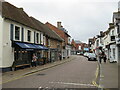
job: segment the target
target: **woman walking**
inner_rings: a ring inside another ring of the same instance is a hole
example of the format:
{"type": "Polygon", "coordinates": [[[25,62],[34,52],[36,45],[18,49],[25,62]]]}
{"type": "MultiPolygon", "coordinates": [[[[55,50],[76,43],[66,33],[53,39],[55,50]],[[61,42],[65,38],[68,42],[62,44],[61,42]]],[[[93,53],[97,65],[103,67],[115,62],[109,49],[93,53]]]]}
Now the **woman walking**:
{"type": "Polygon", "coordinates": [[[37,64],[36,66],[37,58],[35,54],[33,54],[32,59],[32,63],[31,64],[33,68],[35,66],[36,68],[37,64]]]}

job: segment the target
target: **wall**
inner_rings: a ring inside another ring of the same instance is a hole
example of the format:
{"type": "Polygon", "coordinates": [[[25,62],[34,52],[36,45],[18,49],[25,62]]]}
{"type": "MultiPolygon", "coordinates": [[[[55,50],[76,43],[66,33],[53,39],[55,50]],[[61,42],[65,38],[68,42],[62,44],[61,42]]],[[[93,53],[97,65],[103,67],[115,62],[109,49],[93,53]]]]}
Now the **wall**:
{"type": "MultiPolygon", "coordinates": [[[[11,44],[12,46],[12,43],[10,39],[10,24],[12,24],[16,25],[20,27],[23,27],[24,29],[24,42],[28,42],[27,39],[27,30],[31,30],[32,31],[31,34],[32,34],[31,37],[31,42],[29,43],[34,43],[34,31],[38,32],[38,31],[31,28],[27,27],[15,22],[13,22],[9,20],[4,20],[3,23],[3,27],[0,31],[0,42],[2,38],[1,37],[3,34],[3,41],[1,43],[3,44],[0,44],[1,45],[0,48],[1,46],[3,50],[4,51],[0,50],[0,55],[3,55],[1,56],[0,57],[1,59],[2,57],[2,62],[3,60],[1,68],[2,67],[11,67],[13,63],[14,59],[14,48],[12,48],[11,44]]],[[[44,34],[42,33],[41,33],[42,35],[44,34]]],[[[1,22],[0,24],[1,26],[1,22]]],[[[39,32],[40,34],[40,31],[39,32]]],[[[43,38],[42,39],[43,41],[43,38]]],[[[39,43],[40,45],[40,42],[39,43]]]]}
{"type": "Polygon", "coordinates": [[[2,28],[3,32],[3,40],[2,44],[4,44],[2,46],[3,50],[2,57],[3,55],[2,62],[2,67],[6,68],[4,67],[10,67],[12,64],[14,60],[14,49],[12,48],[11,47],[10,32],[10,23],[9,22],[4,20],[3,25],[3,30],[2,28]]]}
{"type": "Polygon", "coordinates": [[[117,55],[116,57],[117,51],[117,49],[115,48],[117,48],[115,44],[111,45],[110,46],[111,51],[110,54],[110,62],[117,61],[117,55]],[[113,55],[114,51],[113,49],[115,49],[115,56],[114,58],[114,53],[113,55]]]}
{"type": "Polygon", "coordinates": [[[2,32],[3,34],[2,30],[2,26],[3,20],[0,14],[0,67],[2,67],[2,34],[3,36],[2,32]]]}
{"type": "Polygon", "coordinates": [[[62,42],[56,41],[58,40],[50,39],[50,48],[58,48],[58,46],[59,44],[61,49],[62,47],[62,42]]]}

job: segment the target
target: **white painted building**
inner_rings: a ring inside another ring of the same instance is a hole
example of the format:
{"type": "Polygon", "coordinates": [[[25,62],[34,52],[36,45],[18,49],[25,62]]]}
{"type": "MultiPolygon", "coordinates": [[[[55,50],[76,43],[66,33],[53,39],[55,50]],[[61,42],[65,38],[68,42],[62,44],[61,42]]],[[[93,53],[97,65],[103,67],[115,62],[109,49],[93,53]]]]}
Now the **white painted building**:
{"type": "Polygon", "coordinates": [[[56,35],[57,34],[47,28],[46,26],[39,21],[32,17],[30,17],[26,14],[22,8],[18,8],[14,6],[7,2],[3,2],[2,5],[2,9],[0,12],[3,15],[0,15],[0,69],[4,70],[6,71],[11,70],[17,66],[17,67],[23,65],[30,65],[32,60],[32,55],[35,54],[38,56],[43,56],[43,54],[47,52],[48,48],[46,47],[45,46],[47,42],[46,41],[46,36],[52,38],[63,40],[57,36],[56,38],[55,37],[56,35]]]}
{"type": "Polygon", "coordinates": [[[110,49],[110,53],[109,51],[110,55],[110,62],[118,61],[117,60],[117,55],[116,57],[117,53],[117,50],[115,38],[116,38],[116,31],[114,27],[112,28],[111,29],[109,33],[110,37],[110,43],[109,41],[110,49]]]}

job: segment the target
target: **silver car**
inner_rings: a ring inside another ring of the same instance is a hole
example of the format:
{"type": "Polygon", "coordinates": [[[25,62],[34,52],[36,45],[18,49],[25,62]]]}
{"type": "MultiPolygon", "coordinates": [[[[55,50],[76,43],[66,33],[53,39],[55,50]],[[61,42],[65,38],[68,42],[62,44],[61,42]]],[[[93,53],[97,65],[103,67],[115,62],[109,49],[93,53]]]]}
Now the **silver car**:
{"type": "Polygon", "coordinates": [[[96,61],[97,60],[96,57],[95,53],[89,53],[88,57],[88,61],[96,61]]]}

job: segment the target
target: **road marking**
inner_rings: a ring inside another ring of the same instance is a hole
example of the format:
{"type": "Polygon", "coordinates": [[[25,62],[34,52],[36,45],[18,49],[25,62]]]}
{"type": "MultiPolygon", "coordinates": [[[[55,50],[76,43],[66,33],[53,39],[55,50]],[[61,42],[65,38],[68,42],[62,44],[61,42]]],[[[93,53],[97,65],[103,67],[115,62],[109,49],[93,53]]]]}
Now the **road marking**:
{"type": "Polygon", "coordinates": [[[49,83],[62,84],[69,85],[82,86],[95,86],[91,84],[86,84],[76,83],[72,83],[60,82],[49,82],[49,83]]]}
{"type": "Polygon", "coordinates": [[[96,83],[100,69],[97,63],[97,68],[95,74],[95,78],[92,82],[93,85],[99,88],[104,88],[102,87],[96,83]]]}

